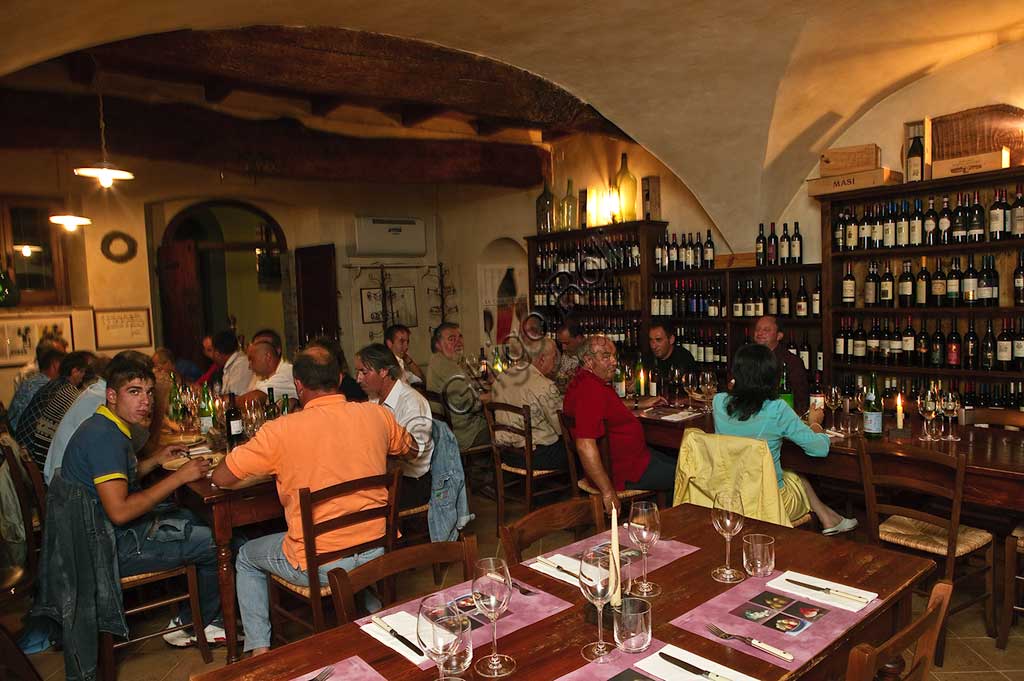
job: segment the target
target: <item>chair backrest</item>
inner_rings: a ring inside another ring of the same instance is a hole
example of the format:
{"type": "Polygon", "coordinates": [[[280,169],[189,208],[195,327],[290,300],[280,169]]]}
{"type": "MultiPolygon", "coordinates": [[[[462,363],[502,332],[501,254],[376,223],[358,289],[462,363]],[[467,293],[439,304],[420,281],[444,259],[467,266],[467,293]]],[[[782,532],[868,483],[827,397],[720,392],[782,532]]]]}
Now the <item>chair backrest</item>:
{"type": "Polygon", "coordinates": [[[934,585],[925,611],[905,628],[877,648],[865,643],[860,644],[851,650],[848,660],[846,681],[873,681],[881,667],[901,654],[913,644],[915,648],[912,660],[899,681],[924,681],[929,678],[936,646],[943,621],[948,609],[953,587],[949,580],[941,580],[934,585]]]}
{"type": "Polygon", "coordinates": [[[957,535],[959,529],[966,464],[965,455],[951,455],[909,444],[876,441],[859,438],[858,453],[866,503],[866,510],[870,541],[879,543],[880,516],[900,515],[945,528],[947,535],[946,563],[944,575],[948,579],[952,579],[955,562],[957,535]],[[888,492],[910,492],[948,501],[949,517],[941,516],[921,509],[933,507],[915,498],[913,507],[897,503],[903,495],[885,495],[884,502],[879,500],[878,488],[888,492]]]}
{"type": "Polygon", "coordinates": [[[28,581],[34,580],[38,573],[39,550],[33,530],[32,521],[33,495],[27,483],[20,458],[10,446],[0,442],[0,449],[16,494],[21,517],[21,523],[24,532],[26,553],[24,574],[28,581]]]}
{"type": "MultiPolygon", "coordinates": [[[[566,451],[570,474],[573,485],[580,479],[579,456],[573,433],[575,426],[575,417],[560,410],[558,414],[562,432],[562,436],[566,451]]],[[[597,442],[602,464],[610,478],[611,464],[610,450],[607,435],[598,438],[597,442]]]]}
{"type": "Polygon", "coordinates": [[[22,468],[27,476],[29,485],[34,498],[34,504],[38,514],[41,530],[45,521],[46,499],[46,489],[41,471],[26,449],[18,443],[16,439],[8,433],[2,433],[0,437],[0,442],[8,446],[15,452],[22,464],[22,468]]]}
{"type": "Polygon", "coordinates": [[[355,619],[359,616],[354,601],[354,594],[367,587],[409,570],[430,565],[461,562],[463,567],[463,580],[472,580],[478,554],[475,536],[467,533],[459,542],[437,542],[414,545],[389,552],[350,571],[340,568],[329,570],[328,576],[339,625],[355,619]]]}
{"type": "Polygon", "coordinates": [[[430,406],[433,418],[443,421],[451,428],[452,427],[451,418],[445,399],[440,393],[425,389],[424,388],[423,393],[430,406]]]}
{"type": "Polygon", "coordinates": [[[313,492],[308,488],[299,489],[300,512],[304,541],[304,549],[311,593],[318,593],[320,588],[318,572],[320,566],[343,557],[378,547],[384,547],[387,552],[392,549],[397,523],[397,492],[401,467],[396,467],[387,473],[381,475],[366,477],[337,484],[313,492]],[[385,534],[381,537],[343,550],[318,553],[315,543],[318,537],[333,531],[376,519],[385,519],[385,534]],[[381,488],[387,489],[387,501],[384,505],[346,514],[314,523],[313,514],[316,506],[330,500],[356,493],[381,488]]]}
{"type": "Polygon", "coordinates": [[[484,412],[490,435],[491,445],[495,458],[495,465],[500,465],[503,452],[518,452],[524,456],[527,470],[532,472],[532,460],[533,448],[531,411],[529,405],[519,406],[501,402],[491,402],[484,405],[484,412]],[[497,434],[503,432],[509,433],[524,439],[524,447],[515,447],[508,445],[500,444],[497,434]],[[512,423],[502,422],[498,417],[501,412],[507,413],[511,418],[512,423]],[[521,426],[514,425],[517,419],[521,426]]]}
{"type": "Polygon", "coordinates": [[[682,439],[677,463],[673,504],[689,503],[708,508],[713,507],[715,497],[719,492],[739,490],[744,506],[744,514],[749,517],[789,527],[793,526],[781,501],[773,459],[766,442],[758,439],[710,433],[697,428],[687,428],[682,439]]]}
{"type": "Polygon", "coordinates": [[[539,539],[560,530],[594,527],[596,533],[603,532],[606,528],[603,504],[600,496],[592,495],[585,498],[580,498],[545,506],[528,514],[510,525],[502,525],[499,530],[501,545],[508,564],[522,562],[522,551],[539,539]]]}
{"type": "Polygon", "coordinates": [[[1007,429],[1018,430],[1024,428],[1024,412],[1017,409],[972,408],[961,410],[962,417],[961,425],[986,426],[1000,426],[1007,429]]]}

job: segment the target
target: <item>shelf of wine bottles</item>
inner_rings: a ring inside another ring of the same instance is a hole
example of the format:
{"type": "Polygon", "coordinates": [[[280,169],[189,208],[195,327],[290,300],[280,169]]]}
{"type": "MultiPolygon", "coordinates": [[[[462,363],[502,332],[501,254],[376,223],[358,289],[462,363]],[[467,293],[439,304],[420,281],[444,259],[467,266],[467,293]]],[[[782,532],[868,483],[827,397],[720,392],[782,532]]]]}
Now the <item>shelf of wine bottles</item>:
{"type": "Polygon", "coordinates": [[[776,223],[770,222],[770,233],[766,237],[764,223],[760,223],[754,245],[755,261],[758,268],[794,265],[799,265],[803,263],[804,254],[803,247],[803,238],[799,230],[799,222],[794,222],[794,230],[791,237],[788,223],[783,223],[781,236],[776,233],[776,223]]]}
{"type": "Polygon", "coordinates": [[[983,377],[979,380],[975,378],[945,375],[939,376],[908,376],[893,368],[877,369],[870,367],[857,367],[854,373],[845,373],[832,382],[838,386],[845,397],[850,397],[870,381],[870,373],[874,372],[883,397],[890,413],[895,410],[893,398],[902,393],[904,400],[912,400],[923,391],[930,388],[941,394],[950,390],[959,396],[961,405],[965,409],[982,408],[999,408],[1024,410],[1024,382],[1019,375],[1004,377],[1008,380],[998,380],[994,377],[983,377]]]}
{"type": "Polygon", "coordinates": [[[702,241],[700,232],[684,234],[681,241],[676,233],[666,232],[662,238],[656,243],[654,257],[654,268],[657,273],[666,273],[696,270],[713,271],[715,267],[715,246],[710,228],[708,229],[706,240],[702,241]]]}

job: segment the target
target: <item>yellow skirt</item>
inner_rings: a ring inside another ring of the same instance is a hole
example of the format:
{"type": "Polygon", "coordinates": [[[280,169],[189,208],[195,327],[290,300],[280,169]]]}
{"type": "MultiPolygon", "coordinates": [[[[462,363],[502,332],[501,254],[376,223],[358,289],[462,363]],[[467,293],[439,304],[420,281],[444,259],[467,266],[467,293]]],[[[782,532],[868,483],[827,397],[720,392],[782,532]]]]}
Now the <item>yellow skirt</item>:
{"type": "Polygon", "coordinates": [[[802,478],[794,472],[783,470],[783,484],[779,490],[783,505],[790,521],[794,521],[802,517],[810,512],[810,503],[802,482],[802,478]]]}

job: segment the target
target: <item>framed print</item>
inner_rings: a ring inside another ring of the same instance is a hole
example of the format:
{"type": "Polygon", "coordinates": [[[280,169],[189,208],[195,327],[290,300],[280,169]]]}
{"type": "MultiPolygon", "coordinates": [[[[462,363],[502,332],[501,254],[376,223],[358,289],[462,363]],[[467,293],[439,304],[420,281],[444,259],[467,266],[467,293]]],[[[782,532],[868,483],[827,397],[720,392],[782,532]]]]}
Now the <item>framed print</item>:
{"type": "Polygon", "coordinates": [[[360,288],[361,311],[362,323],[366,324],[381,323],[382,319],[381,292],[380,288],[360,288]]]}
{"type": "Polygon", "coordinates": [[[96,346],[98,350],[147,347],[152,345],[152,336],[149,307],[131,308],[94,309],[94,318],[96,337],[96,346]]]}
{"type": "Polygon", "coordinates": [[[47,335],[62,337],[68,344],[68,351],[74,350],[72,320],[70,314],[65,315],[16,316],[8,317],[0,317],[0,366],[18,366],[23,365],[35,359],[35,349],[40,339],[47,335]]]}

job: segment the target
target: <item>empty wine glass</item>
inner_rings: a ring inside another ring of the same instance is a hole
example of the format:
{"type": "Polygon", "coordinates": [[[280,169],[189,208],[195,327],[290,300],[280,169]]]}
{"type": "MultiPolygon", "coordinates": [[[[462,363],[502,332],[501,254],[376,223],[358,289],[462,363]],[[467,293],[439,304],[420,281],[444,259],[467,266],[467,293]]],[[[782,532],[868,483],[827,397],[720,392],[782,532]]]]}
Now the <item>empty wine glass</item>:
{"type": "Polygon", "coordinates": [[[506,562],[499,558],[486,558],[476,561],[476,576],[472,583],[473,599],[476,606],[492,623],[492,653],[477,660],[474,666],[475,671],[481,676],[488,678],[502,677],[511,674],[516,668],[515,658],[497,652],[497,620],[507,608],[512,595],[513,588],[506,562]]]}
{"type": "Polygon", "coordinates": [[[717,581],[725,583],[734,583],[744,580],[744,575],[742,571],[730,566],[731,540],[742,528],[744,520],[742,499],[739,492],[721,492],[716,495],[712,512],[713,527],[726,539],[726,558],[725,565],[714,569],[711,576],[717,581]]]}
{"type": "Polygon", "coordinates": [[[620,566],[614,565],[606,545],[602,545],[585,550],[581,558],[579,577],[579,583],[582,594],[596,607],[598,615],[598,640],[584,646],[581,651],[582,656],[589,662],[603,664],[612,661],[616,649],[603,640],[603,608],[620,584],[620,566]]]}
{"type": "Polygon", "coordinates": [[[922,390],[917,397],[917,405],[918,411],[924,420],[924,426],[922,434],[918,439],[922,441],[935,441],[941,439],[931,435],[931,423],[937,413],[939,397],[934,389],[930,387],[922,390]]]}
{"type": "Polygon", "coordinates": [[[939,407],[946,418],[948,423],[948,434],[941,439],[955,442],[961,439],[954,430],[953,423],[953,418],[959,416],[960,402],[959,396],[954,390],[950,390],[943,393],[940,400],[939,407]]]}
{"type": "MultiPolygon", "coordinates": [[[[657,542],[660,536],[660,516],[658,507],[655,503],[648,501],[638,501],[631,505],[629,517],[628,534],[641,551],[643,562],[642,578],[633,584],[632,593],[637,596],[648,598],[656,596],[662,593],[661,586],[648,581],[648,570],[647,566],[648,554],[657,542]]],[[[617,531],[616,527],[611,531],[617,531]]]]}
{"type": "Polygon", "coordinates": [[[444,675],[445,662],[459,651],[464,639],[464,630],[469,628],[468,621],[443,591],[425,597],[420,602],[417,619],[417,640],[427,656],[436,663],[440,681],[453,680],[457,678],[444,675]]]}
{"type": "Polygon", "coordinates": [[[717,377],[714,371],[703,371],[700,375],[700,389],[703,400],[704,413],[710,414],[712,411],[712,405],[713,399],[718,390],[718,382],[717,377]]]}
{"type": "Polygon", "coordinates": [[[835,430],[840,430],[838,423],[836,421],[836,414],[838,409],[842,406],[843,398],[842,391],[839,386],[831,386],[828,390],[825,396],[825,406],[831,410],[832,414],[832,428],[835,430]]]}

